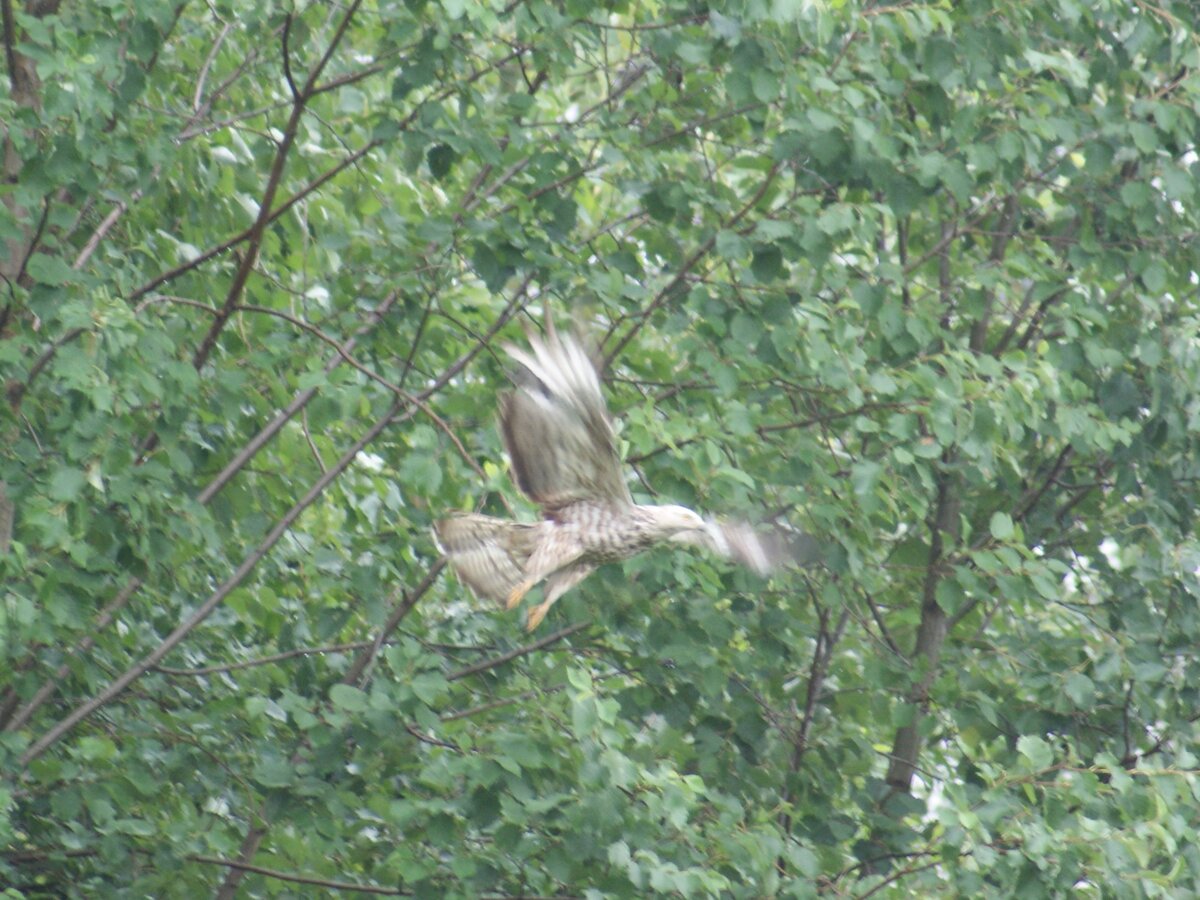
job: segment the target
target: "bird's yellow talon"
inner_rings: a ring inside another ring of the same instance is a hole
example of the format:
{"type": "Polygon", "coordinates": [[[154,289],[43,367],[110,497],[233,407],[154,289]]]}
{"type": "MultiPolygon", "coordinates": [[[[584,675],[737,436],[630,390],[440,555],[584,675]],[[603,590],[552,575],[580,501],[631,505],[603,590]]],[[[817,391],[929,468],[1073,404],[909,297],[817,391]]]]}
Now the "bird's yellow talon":
{"type": "Polygon", "coordinates": [[[527,631],[533,631],[542,622],[548,611],[550,604],[543,603],[529,610],[526,626],[527,631]]]}
{"type": "Polygon", "coordinates": [[[524,581],[513,588],[506,599],[505,606],[506,610],[511,610],[515,608],[532,586],[532,582],[524,581]]]}

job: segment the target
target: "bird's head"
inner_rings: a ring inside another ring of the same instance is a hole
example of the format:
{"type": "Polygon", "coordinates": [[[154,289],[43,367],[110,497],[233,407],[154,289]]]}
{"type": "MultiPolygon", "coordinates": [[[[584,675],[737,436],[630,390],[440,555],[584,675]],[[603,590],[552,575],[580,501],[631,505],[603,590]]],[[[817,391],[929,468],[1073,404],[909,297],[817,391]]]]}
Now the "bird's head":
{"type": "Polygon", "coordinates": [[[664,540],[694,545],[703,543],[708,530],[706,522],[694,511],[682,506],[672,505],[654,507],[655,523],[661,531],[664,540]]]}

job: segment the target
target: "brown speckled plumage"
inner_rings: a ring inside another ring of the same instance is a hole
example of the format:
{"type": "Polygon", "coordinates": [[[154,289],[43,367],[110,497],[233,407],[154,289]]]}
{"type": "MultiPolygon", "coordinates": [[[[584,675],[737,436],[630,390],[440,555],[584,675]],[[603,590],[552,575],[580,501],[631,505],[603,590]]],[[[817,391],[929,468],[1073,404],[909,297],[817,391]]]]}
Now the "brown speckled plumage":
{"type": "Polygon", "coordinates": [[[545,580],[543,601],[529,612],[528,628],[535,628],[556,600],[602,563],[626,559],[656,544],[670,541],[704,546],[765,574],[778,562],[778,553],[745,524],[708,522],[686,507],[635,504],[624,480],[614,432],[594,364],[576,340],[559,336],[548,320],[545,338],[529,335],[529,352],[510,345],[505,349],[518,365],[512,376],[515,390],[499,398],[500,433],[508,450],[513,478],[524,493],[542,508],[544,518],[538,523],[522,523],[471,513],[459,513],[435,523],[435,536],[459,577],[481,596],[514,607],[530,588],[545,580]]]}

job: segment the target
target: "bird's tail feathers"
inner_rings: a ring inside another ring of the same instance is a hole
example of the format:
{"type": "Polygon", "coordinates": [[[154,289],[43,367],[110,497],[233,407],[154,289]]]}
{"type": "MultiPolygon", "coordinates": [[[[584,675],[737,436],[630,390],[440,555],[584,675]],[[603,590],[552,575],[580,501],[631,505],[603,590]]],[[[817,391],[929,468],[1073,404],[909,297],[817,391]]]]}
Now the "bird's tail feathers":
{"type": "Polygon", "coordinates": [[[525,578],[525,565],[536,544],[536,525],[471,513],[462,513],[437,521],[434,526],[435,540],[460,579],[479,596],[502,604],[525,578]]]}

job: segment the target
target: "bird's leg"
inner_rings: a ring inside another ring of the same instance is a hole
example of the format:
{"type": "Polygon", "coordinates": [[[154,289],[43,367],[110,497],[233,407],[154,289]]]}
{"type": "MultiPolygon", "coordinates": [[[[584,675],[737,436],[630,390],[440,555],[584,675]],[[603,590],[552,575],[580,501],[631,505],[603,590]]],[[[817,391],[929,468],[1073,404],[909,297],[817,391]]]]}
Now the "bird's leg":
{"type": "Polygon", "coordinates": [[[595,569],[595,565],[584,563],[576,563],[551,575],[546,583],[544,599],[540,604],[529,611],[527,621],[527,628],[530,632],[537,627],[544,618],[552,605],[572,587],[580,582],[595,569]]]}
{"type": "Polygon", "coordinates": [[[525,595],[534,585],[535,581],[527,578],[515,586],[508,595],[505,602],[505,608],[510,611],[517,606],[525,595]]]}
{"type": "Polygon", "coordinates": [[[536,629],[546,615],[550,607],[558,597],[552,597],[529,610],[526,626],[527,631],[531,632],[536,629]]]}

